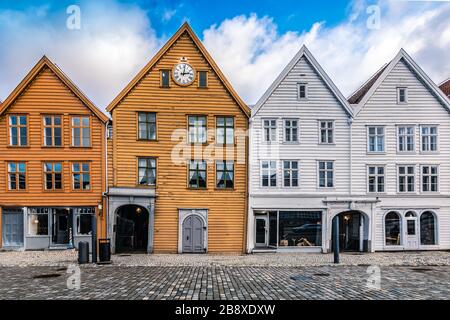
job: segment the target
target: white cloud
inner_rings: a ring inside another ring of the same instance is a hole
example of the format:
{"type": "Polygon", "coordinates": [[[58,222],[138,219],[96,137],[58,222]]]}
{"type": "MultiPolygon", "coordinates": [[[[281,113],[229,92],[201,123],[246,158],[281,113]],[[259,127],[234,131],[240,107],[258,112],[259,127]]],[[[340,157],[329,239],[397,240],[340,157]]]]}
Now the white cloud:
{"type": "Polygon", "coordinates": [[[289,32],[282,34],[277,33],[277,27],[272,19],[265,17],[259,18],[255,15],[237,17],[223,21],[220,25],[214,25],[204,31],[204,40],[205,44],[243,98],[250,104],[254,104],[300,48],[305,43],[344,94],[348,95],[385,63],[389,62],[402,46],[437,83],[450,75],[450,64],[446,63],[450,49],[450,5],[442,3],[388,2],[381,6],[381,27],[376,30],[369,30],[366,25],[368,15],[366,11],[368,5],[363,1],[355,1],[347,21],[329,28],[322,22],[317,22],[306,32],[289,32]]]}
{"type": "MultiPolygon", "coordinates": [[[[307,30],[295,30],[280,34],[273,18],[253,15],[230,18],[210,27],[203,32],[204,43],[238,92],[248,104],[254,104],[300,48],[304,42],[345,95],[349,94],[382,65],[392,59],[401,47],[405,48],[434,81],[438,82],[450,76],[448,57],[450,50],[450,4],[441,2],[415,2],[395,1],[381,2],[381,29],[372,31],[366,28],[367,4],[364,0],[356,0],[349,9],[348,19],[337,25],[330,27],[325,22],[317,21],[307,30]]],[[[65,27],[66,11],[55,13],[47,6],[34,7],[22,12],[16,11],[0,11],[0,43],[7,44],[6,50],[2,50],[0,62],[0,99],[5,98],[42,55],[46,54],[58,64],[69,76],[99,107],[104,108],[150,59],[166,39],[158,38],[145,11],[137,6],[120,4],[113,0],[105,1],[84,1],[81,6],[82,30],[70,31],[65,27]]]]}
{"type": "Polygon", "coordinates": [[[156,36],[144,11],[134,6],[120,5],[112,1],[99,3],[89,1],[81,5],[81,30],[67,30],[66,23],[67,14],[64,9],[55,16],[49,16],[44,7],[38,10],[30,9],[25,12],[11,11],[0,11],[0,24],[1,28],[0,37],[1,43],[8,43],[8,49],[2,51],[2,57],[0,63],[0,95],[4,99],[39,59],[45,54],[57,64],[99,107],[104,108],[132,78],[140,69],[155,53],[161,42],[156,36]]]}
{"type": "Polygon", "coordinates": [[[177,10],[165,9],[165,10],[162,15],[162,20],[163,22],[167,22],[171,20],[175,14],[176,14],[177,10]]]}

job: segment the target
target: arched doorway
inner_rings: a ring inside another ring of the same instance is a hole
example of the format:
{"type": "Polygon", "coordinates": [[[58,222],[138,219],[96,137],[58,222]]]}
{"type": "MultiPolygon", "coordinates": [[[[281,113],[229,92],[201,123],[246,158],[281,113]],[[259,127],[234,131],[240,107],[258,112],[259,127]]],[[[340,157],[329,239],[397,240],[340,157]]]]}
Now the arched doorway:
{"type": "MultiPolygon", "coordinates": [[[[368,231],[368,223],[367,219],[364,214],[358,211],[346,211],[348,212],[343,212],[335,216],[334,219],[338,219],[339,223],[339,246],[340,252],[357,252],[368,251],[368,241],[367,237],[368,231]]],[[[334,242],[334,235],[331,236],[334,242]]]]}
{"type": "Polygon", "coordinates": [[[118,208],[116,216],[116,240],[115,247],[117,253],[124,252],[147,252],[148,240],[149,213],[147,209],[143,207],[135,205],[125,205],[118,208]]]}
{"type": "Polygon", "coordinates": [[[204,226],[203,219],[197,215],[193,214],[186,217],[182,224],[183,236],[182,242],[183,253],[204,253],[205,249],[204,248],[204,226]]]}

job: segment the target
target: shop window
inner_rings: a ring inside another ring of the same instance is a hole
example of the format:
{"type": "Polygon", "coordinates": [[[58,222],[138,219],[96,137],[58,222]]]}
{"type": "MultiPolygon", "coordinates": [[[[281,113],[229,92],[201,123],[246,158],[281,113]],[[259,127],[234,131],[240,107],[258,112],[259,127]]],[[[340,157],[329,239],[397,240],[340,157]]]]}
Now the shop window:
{"type": "Polygon", "coordinates": [[[420,217],[420,232],[421,244],[424,245],[435,245],[436,243],[436,223],[434,214],[428,211],[423,213],[420,217]]]}
{"type": "Polygon", "coordinates": [[[44,235],[47,236],[49,231],[48,227],[49,225],[49,209],[47,208],[39,208],[31,211],[31,212],[28,216],[28,234],[34,236],[44,235]]]}
{"type": "Polygon", "coordinates": [[[386,245],[391,246],[400,245],[400,216],[395,212],[390,212],[386,215],[385,220],[385,241],[386,245]]]}
{"type": "Polygon", "coordinates": [[[322,213],[319,211],[305,211],[301,212],[297,211],[279,211],[279,247],[302,247],[321,246],[322,242],[322,218],[321,220],[322,213]]]}

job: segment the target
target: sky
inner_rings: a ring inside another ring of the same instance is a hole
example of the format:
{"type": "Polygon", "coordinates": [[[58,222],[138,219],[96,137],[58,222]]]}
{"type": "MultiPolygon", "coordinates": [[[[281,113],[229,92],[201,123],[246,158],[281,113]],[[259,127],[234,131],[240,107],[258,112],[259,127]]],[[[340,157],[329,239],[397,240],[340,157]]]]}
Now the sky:
{"type": "Polygon", "coordinates": [[[406,50],[437,84],[450,77],[450,1],[364,0],[343,1],[301,0],[231,0],[227,1],[139,0],[135,1],[117,0],[60,0],[56,1],[22,0],[0,0],[0,100],[4,100],[40,58],[45,54],[62,69],[97,106],[103,110],[184,22],[188,21],[240,96],[249,104],[254,104],[298,51],[304,43],[346,97],[354,91],[375,72],[394,57],[402,47],[406,50]]]}

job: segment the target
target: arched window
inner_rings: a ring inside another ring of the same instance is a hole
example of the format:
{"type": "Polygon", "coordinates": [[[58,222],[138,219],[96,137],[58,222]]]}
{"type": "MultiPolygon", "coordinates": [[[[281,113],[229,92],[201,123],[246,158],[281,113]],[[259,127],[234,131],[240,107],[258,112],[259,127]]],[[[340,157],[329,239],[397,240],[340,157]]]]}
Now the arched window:
{"type": "Polygon", "coordinates": [[[435,217],[433,213],[429,211],[423,212],[420,218],[420,232],[421,244],[424,245],[432,245],[436,244],[436,224],[435,217]]]}
{"type": "Polygon", "coordinates": [[[400,245],[400,217],[398,213],[391,211],[385,217],[385,239],[386,245],[392,246],[399,245],[400,245]]]}

